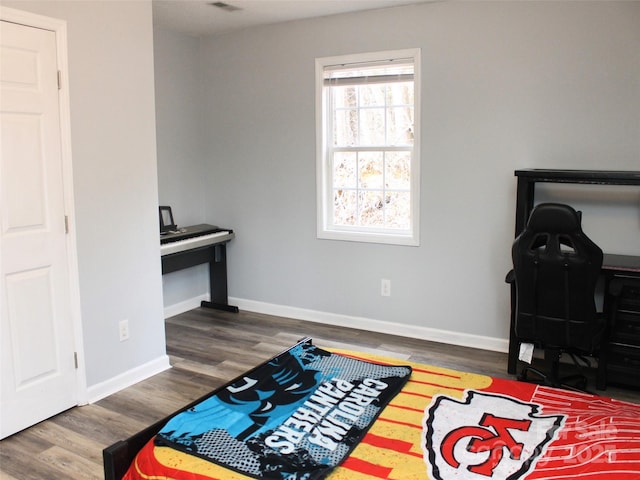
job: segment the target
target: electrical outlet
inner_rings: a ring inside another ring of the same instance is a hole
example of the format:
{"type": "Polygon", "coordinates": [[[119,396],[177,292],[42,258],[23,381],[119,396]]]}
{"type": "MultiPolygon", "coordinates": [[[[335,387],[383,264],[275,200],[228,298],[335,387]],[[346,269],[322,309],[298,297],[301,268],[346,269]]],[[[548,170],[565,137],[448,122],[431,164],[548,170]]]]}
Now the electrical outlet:
{"type": "Polygon", "coordinates": [[[381,279],[381,296],[390,296],[391,294],[391,284],[390,280],[386,279],[381,279]]]}
{"type": "Polygon", "coordinates": [[[121,342],[125,341],[129,339],[129,326],[128,321],[126,318],[125,320],[121,320],[119,323],[119,339],[121,342]]]}

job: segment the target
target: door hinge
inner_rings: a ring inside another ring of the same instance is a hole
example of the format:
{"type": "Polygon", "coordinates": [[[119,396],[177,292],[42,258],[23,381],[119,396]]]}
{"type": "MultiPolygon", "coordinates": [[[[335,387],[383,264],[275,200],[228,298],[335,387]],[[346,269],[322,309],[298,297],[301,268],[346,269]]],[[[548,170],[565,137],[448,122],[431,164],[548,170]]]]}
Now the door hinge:
{"type": "Polygon", "coordinates": [[[69,234],[69,219],[67,215],[65,215],[64,220],[65,230],[65,234],[69,234]]]}
{"type": "Polygon", "coordinates": [[[75,369],[78,369],[78,356],[77,352],[74,352],[74,361],[75,369]]]}
{"type": "Polygon", "coordinates": [[[62,74],[60,70],[57,71],[57,75],[58,89],[61,90],[62,88],[62,74]]]}

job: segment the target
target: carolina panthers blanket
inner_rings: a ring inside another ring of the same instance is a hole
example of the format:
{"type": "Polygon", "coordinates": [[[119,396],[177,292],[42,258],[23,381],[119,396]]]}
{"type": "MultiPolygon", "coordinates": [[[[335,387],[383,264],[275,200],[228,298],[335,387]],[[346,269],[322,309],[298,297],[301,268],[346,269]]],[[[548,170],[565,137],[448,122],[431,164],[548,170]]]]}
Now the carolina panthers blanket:
{"type": "Polygon", "coordinates": [[[401,389],[411,374],[411,367],[376,364],[326,351],[303,342],[265,364],[191,409],[176,416],[166,424],[156,437],[155,445],[166,445],[211,461],[251,477],[284,480],[311,480],[322,479],[344,460],[365,434],[385,406],[401,389]]]}

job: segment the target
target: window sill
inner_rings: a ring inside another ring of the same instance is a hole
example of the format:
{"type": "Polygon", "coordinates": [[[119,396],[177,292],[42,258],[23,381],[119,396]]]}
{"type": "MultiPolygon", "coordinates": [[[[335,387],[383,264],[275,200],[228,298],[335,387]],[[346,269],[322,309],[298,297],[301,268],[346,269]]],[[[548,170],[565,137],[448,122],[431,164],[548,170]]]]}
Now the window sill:
{"type": "Polygon", "coordinates": [[[420,246],[418,235],[403,234],[379,233],[354,232],[335,230],[318,230],[316,238],[324,240],[334,240],[356,242],[369,243],[386,244],[404,246],[420,246]]]}

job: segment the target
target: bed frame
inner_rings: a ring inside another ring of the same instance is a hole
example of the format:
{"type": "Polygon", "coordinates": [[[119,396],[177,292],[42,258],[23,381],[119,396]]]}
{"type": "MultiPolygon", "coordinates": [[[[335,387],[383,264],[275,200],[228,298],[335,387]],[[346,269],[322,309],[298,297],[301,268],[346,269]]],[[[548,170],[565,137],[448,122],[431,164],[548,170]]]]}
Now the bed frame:
{"type": "Polygon", "coordinates": [[[228,385],[239,381],[246,375],[267,364],[276,358],[301,344],[311,344],[312,340],[308,337],[304,337],[295,344],[277,355],[256,366],[247,372],[243,373],[229,382],[208,393],[148,427],[137,433],[125,440],[121,440],[104,449],[103,452],[103,460],[105,480],[121,480],[127,471],[137,454],[161,429],[172,417],[184,411],[189,409],[208,398],[217,393],[228,385]]]}

